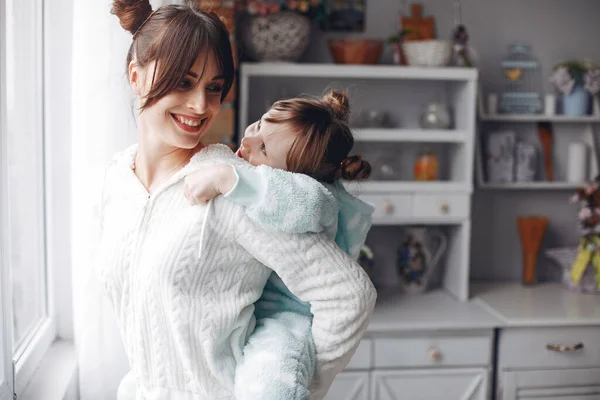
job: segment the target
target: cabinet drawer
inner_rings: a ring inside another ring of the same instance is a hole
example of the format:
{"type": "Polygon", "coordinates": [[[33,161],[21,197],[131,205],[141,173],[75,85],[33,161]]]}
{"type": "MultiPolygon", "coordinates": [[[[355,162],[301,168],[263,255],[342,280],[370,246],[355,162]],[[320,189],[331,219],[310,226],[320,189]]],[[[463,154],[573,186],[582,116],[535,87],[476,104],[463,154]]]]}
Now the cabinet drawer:
{"type": "Polygon", "coordinates": [[[566,367],[600,366],[600,327],[565,327],[563,328],[539,328],[505,329],[500,332],[499,353],[499,363],[502,368],[532,368],[541,367],[545,368],[566,367]]]}
{"type": "Polygon", "coordinates": [[[364,370],[372,368],[372,341],[369,339],[363,339],[358,346],[353,356],[344,370],[364,370]]]}
{"type": "Polygon", "coordinates": [[[326,395],[325,400],[369,400],[369,394],[370,376],[369,372],[343,372],[337,375],[326,395]]]}
{"type": "Polygon", "coordinates": [[[374,367],[379,368],[392,368],[434,366],[486,366],[490,364],[492,346],[491,337],[483,335],[478,336],[462,336],[458,337],[448,336],[434,336],[414,338],[384,338],[375,340],[374,353],[374,367]]]}
{"type": "Polygon", "coordinates": [[[513,370],[503,372],[500,376],[497,399],[502,400],[540,400],[544,399],[561,400],[600,400],[599,384],[600,368],[572,368],[567,369],[513,370]]]}
{"type": "Polygon", "coordinates": [[[413,211],[414,217],[419,218],[451,217],[456,218],[468,218],[470,209],[470,197],[466,194],[457,194],[449,195],[440,193],[434,194],[415,194],[413,201],[413,211]]]}
{"type": "Polygon", "coordinates": [[[412,217],[412,201],[413,196],[410,194],[379,194],[377,195],[359,195],[360,199],[373,205],[375,208],[373,215],[373,219],[390,218],[392,219],[397,218],[408,218],[412,217]]]}
{"type": "Polygon", "coordinates": [[[396,371],[373,371],[372,376],[372,382],[371,386],[372,392],[371,400],[485,400],[490,398],[489,383],[489,370],[485,368],[431,368],[427,369],[416,369],[396,371]]]}

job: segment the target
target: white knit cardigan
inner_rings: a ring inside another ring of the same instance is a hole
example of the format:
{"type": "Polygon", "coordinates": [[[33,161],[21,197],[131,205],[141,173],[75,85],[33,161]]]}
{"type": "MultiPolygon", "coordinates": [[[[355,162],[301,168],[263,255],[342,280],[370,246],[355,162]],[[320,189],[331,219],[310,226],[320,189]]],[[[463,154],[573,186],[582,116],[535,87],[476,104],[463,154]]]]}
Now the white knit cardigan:
{"type": "Polygon", "coordinates": [[[198,152],[188,164],[150,196],[133,172],[133,163],[138,147],[134,145],[115,156],[107,169],[102,205],[102,230],[98,271],[115,310],[132,371],[138,383],[137,398],[191,400],[233,399],[235,365],[243,355],[244,344],[254,328],[253,304],[259,297],[272,269],[280,276],[292,292],[304,301],[310,302],[314,316],[312,331],[317,353],[317,374],[311,389],[313,399],[322,399],[336,374],[348,363],[366,329],[376,298],[376,292],[362,268],[323,234],[286,234],[269,231],[248,218],[241,207],[222,197],[217,197],[207,205],[191,206],[184,197],[183,183],[186,175],[209,164],[235,164],[241,161],[224,145],[211,145],[198,152]]]}

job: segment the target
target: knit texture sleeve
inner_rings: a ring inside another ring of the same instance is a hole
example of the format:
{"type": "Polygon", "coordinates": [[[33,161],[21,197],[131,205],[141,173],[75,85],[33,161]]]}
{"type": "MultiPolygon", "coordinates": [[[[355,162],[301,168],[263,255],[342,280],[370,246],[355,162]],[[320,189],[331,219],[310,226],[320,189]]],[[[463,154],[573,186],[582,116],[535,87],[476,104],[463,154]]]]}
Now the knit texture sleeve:
{"type": "Polygon", "coordinates": [[[316,351],[317,364],[316,375],[311,387],[312,399],[319,399],[323,398],[336,375],[347,365],[366,329],[375,304],[376,292],[365,271],[330,239],[322,233],[290,234],[272,232],[243,214],[236,225],[236,241],[258,260],[276,272],[291,292],[305,302],[309,302],[314,316],[312,330],[316,351]]]}
{"type": "Polygon", "coordinates": [[[247,215],[255,221],[272,229],[290,233],[319,232],[325,231],[329,236],[334,237],[337,229],[339,208],[337,200],[334,196],[326,187],[316,180],[304,174],[293,173],[263,165],[256,167],[248,165],[241,166],[233,166],[238,179],[236,185],[224,196],[230,200],[244,207],[247,215]]]}

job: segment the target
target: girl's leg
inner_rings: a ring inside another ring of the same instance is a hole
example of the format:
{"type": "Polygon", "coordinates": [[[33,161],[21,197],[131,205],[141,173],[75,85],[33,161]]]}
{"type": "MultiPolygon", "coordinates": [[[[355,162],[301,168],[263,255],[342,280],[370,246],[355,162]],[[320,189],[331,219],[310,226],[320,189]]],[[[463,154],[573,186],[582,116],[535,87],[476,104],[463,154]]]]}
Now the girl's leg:
{"type": "Polygon", "coordinates": [[[312,318],[309,306],[295,298],[274,273],[264,290],[263,296],[256,304],[256,327],[244,349],[244,359],[237,366],[235,381],[235,392],[236,400],[310,400],[309,387],[314,374],[315,364],[315,350],[311,332],[312,318]]]}

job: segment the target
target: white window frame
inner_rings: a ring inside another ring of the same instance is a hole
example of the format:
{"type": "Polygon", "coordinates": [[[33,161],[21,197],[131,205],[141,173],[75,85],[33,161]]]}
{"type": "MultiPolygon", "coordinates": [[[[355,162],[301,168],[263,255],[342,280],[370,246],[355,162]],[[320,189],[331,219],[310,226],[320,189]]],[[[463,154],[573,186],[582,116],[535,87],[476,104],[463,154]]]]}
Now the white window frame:
{"type": "MultiPolygon", "coordinates": [[[[9,258],[7,257],[8,239],[6,230],[0,229],[0,236],[0,360],[0,400],[8,400],[13,398],[14,386],[12,364],[12,333],[10,327],[6,322],[11,320],[11,306],[12,302],[10,286],[10,282],[8,278],[9,258]]],[[[5,190],[7,181],[6,148],[6,83],[6,45],[5,40],[1,39],[6,37],[6,13],[7,9],[5,0],[0,1],[0,226],[6,226],[7,206],[7,194],[5,190]]]]}
{"type": "MultiPolygon", "coordinates": [[[[9,398],[22,395],[44,357],[57,337],[56,297],[61,292],[54,287],[58,281],[49,258],[54,255],[49,249],[52,238],[50,234],[54,226],[51,216],[51,185],[47,185],[51,177],[51,166],[47,157],[50,153],[47,144],[47,122],[45,116],[48,100],[46,87],[48,86],[46,60],[48,55],[45,40],[46,34],[44,0],[32,0],[35,5],[34,15],[37,40],[35,44],[37,60],[33,61],[37,67],[37,74],[41,83],[35,97],[41,99],[36,115],[40,115],[42,131],[40,136],[44,169],[44,232],[46,300],[46,315],[24,340],[25,345],[14,355],[12,349],[12,284],[10,278],[10,259],[6,255],[7,251],[2,251],[0,278],[4,298],[0,300],[3,307],[0,324],[0,328],[4,328],[5,335],[0,335],[3,341],[3,355],[0,351],[0,360],[5,367],[5,375],[9,375],[7,390],[11,390],[9,398]]],[[[0,194],[1,218],[7,218],[8,196],[5,190],[7,186],[5,158],[7,136],[6,119],[6,90],[4,86],[6,75],[5,43],[2,39],[1,68],[2,74],[0,88],[2,95],[1,107],[2,111],[1,147],[3,164],[0,170],[2,177],[0,194]]],[[[6,22],[7,0],[0,0],[0,10],[1,38],[6,38],[6,22]]],[[[9,233],[2,229],[2,249],[7,249],[9,233]]],[[[5,400],[3,381],[0,376],[0,400],[5,400]]],[[[64,317],[70,322],[72,318],[68,315],[64,317]]],[[[66,291],[70,291],[70,284],[66,291]]]]}

